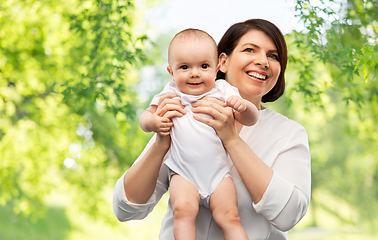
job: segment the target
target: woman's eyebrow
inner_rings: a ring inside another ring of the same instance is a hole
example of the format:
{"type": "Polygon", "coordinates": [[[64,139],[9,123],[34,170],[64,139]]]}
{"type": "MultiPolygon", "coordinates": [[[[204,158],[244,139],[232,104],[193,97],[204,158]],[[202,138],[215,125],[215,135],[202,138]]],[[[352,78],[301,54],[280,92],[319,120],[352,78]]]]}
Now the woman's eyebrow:
{"type": "MultiPolygon", "coordinates": [[[[242,45],[242,49],[243,48],[247,46],[251,46],[255,48],[259,49],[261,48],[257,45],[252,43],[246,43],[242,45]]],[[[272,49],[267,51],[269,53],[278,53],[278,50],[276,49],[272,49]]]]}
{"type": "Polygon", "coordinates": [[[269,50],[268,53],[274,53],[278,54],[278,51],[276,50],[269,50]]]}
{"type": "Polygon", "coordinates": [[[261,48],[257,45],[252,43],[246,43],[242,45],[242,47],[249,46],[253,46],[255,48],[261,48]]]}

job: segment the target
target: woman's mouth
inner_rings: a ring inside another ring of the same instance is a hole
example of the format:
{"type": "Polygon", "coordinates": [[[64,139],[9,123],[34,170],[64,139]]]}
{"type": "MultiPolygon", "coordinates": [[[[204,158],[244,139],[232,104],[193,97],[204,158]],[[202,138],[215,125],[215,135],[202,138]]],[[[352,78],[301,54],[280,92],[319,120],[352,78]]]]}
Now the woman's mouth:
{"type": "Polygon", "coordinates": [[[267,79],[267,75],[263,75],[256,72],[247,72],[248,75],[255,78],[259,80],[263,80],[263,81],[267,79]]]}

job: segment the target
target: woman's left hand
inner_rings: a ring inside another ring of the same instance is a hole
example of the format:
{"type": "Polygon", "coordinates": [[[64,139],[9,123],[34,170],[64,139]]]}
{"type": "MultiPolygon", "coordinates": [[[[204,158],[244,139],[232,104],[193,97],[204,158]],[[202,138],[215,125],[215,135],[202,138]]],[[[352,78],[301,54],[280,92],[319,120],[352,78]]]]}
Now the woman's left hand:
{"type": "Polygon", "coordinates": [[[192,110],[194,114],[194,118],[199,121],[212,127],[213,127],[219,137],[222,141],[223,145],[239,136],[236,129],[235,125],[235,121],[232,108],[226,106],[225,102],[215,98],[209,97],[205,97],[192,104],[192,110]],[[197,113],[207,114],[213,117],[213,119],[205,116],[197,113]]]}

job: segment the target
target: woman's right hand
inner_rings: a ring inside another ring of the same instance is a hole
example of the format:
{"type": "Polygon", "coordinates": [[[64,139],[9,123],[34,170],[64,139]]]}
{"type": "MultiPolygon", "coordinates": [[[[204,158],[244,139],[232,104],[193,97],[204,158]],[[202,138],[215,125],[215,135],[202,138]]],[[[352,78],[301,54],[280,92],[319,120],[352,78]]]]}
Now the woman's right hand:
{"type": "MultiPolygon", "coordinates": [[[[170,135],[164,135],[156,134],[156,140],[139,160],[128,169],[124,176],[124,191],[128,200],[133,203],[140,204],[146,203],[153,193],[155,189],[157,180],[159,176],[159,171],[163,162],[164,157],[169,149],[171,140],[170,135]]],[[[186,113],[179,99],[172,99],[178,96],[174,94],[166,94],[161,96],[155,113],[159,116],[171,119],[173,117],[181,117],[186,113]]]]}
{"type": "Polygon", "coordinates": [[[181,117],[187,113],[184,109],[184,107],[179,99],[173,99],[178,96],[177,95],[173,93],[169,93],[160,97],[160,98],[156,112],[157,115],[161,117],[166,117],[170,119],[173,117],[181,117]]]}
{"type": "MultiPolygon", "coordinates": [[[[177,95],[173,93],[169,93],[160,97],[160,98],[156,112],[156,114],[160,117],[165,117],[171,120],[172,117],[181,117],[186,114],[184,107],[179,99],[173,99],[178,96],[177,95]]],[[[165,135],[165,136],[158,134],[157,135],[157,136],[155,144],[156,144],[162,149],[169,149],[171,140],[169,135],[165,135]]]]}

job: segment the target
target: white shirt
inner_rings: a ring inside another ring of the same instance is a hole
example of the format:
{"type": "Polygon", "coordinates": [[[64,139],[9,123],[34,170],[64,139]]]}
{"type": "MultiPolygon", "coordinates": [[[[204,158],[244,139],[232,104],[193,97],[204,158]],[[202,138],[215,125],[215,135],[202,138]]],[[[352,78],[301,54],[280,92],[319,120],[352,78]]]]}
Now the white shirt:
{"type": "MultiPolygon", "coordinates": [[[[274,170],[274,175],[260,202],[255,204],[235,168],[231,168],[231,174],[238,194],[238,206],[241,222],[250,240],[257,239],[263,239],[276,240],[287,239],[287,231],[294,227],[299,220],[305,215],[310,200],[311,184],[310,156],[307,133],[301,125],[267,108],[259,112],[259,121],[252,127],[243,126],[240,134],[241,138],[249,145],[261,160],[274,170]]],[[[117,182],[114,190],[113,209],[116,216],[120,221],[125,221],[144,218],[151,212],[162,196],[168,189],[168,175],[166,166],[162,166],[154,193],[145,204],[135,204],[128,201],[124,192],[123,175],[117,182]]],[[[222,232],[212,218],[211,211],[201,205],[196,222],[197,240],[218,240],[223,239],[222,232]]],[[[169,202],[167,212],[163,220],[159,240],[173,240],[173,222],[172,209],[169,202]]],[[[151,146],[155,140],[154,136],[136,161],[140,159],[151,146]]]]}
{"type": "Polygon", "coordinates": [[[175,93],[178,97],[187,113],[181,117],[177,117],[171,118],[174,124],[171,129],[170,133],[171,139],[171,145],[164,163],[173,171],[186,179],[194,185],[198,191],[201,198],[206,202],[224,177],[230,172],[231,163],[221,141],[213,128],[205,124],[194,119],[191,104],[206,96],[209,97],[215,97],[225,102],[231,95],[236,95],[240,97],[238,89],[234,87],[224,80],[217,80],[211,90],[201,95],[189,95],[182,92],[178,89],[174,81],[168,82],[162,91],[153,98],[151,105],[158,105],[161,96],[168,93],[175,93]]]}

